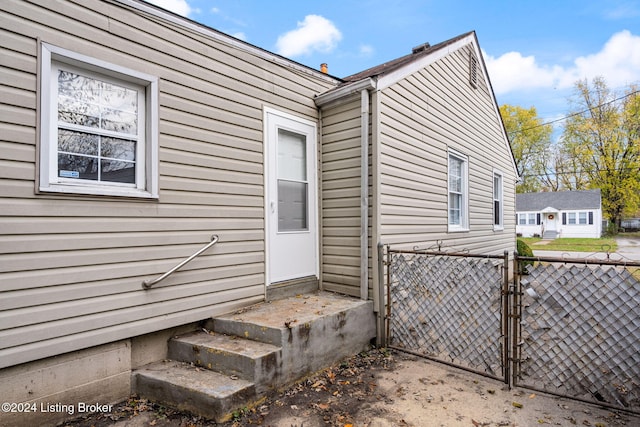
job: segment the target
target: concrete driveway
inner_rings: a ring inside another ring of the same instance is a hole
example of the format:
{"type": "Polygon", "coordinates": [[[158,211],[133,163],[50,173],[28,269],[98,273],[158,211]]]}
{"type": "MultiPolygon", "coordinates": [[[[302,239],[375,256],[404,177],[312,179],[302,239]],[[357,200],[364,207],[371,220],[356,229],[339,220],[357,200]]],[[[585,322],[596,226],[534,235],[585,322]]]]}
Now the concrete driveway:
{"type": "MultiPolygon", "coordinates": [[[[609,259],[617,261],[623,261],[640,262],[640,238],[630,237],[618,237],[616,240],[618,247],[616,251],[609,254],[609,259]]],[[[594,253],[586,252],[573,252],[551,251],[545,251],[543,245],[533,245],[532,248],[535,256],[546,257],[569,258],[584,258],[607,259],[607,255],[606,251],[594,253]]]]}
{"type": "Polygon", "coordinates": [[[618,247],[616,253],[622,256],[626,259],[628,259],[636,261],[640,261],[640,238],[617,237],[616,240],[618,247]]]}

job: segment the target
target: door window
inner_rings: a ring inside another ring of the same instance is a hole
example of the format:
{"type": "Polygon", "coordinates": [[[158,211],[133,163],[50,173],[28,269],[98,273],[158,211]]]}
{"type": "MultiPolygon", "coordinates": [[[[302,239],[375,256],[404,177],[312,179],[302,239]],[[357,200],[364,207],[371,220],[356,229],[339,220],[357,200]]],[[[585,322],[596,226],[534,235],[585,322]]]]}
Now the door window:
{"type": "Polygon", "coordinates": [[[308,230],[308,194],[306,140],[305,136],[284,130],[278,129],[278,163],[277,167],[278,217],[278,232],[308,230]]]}

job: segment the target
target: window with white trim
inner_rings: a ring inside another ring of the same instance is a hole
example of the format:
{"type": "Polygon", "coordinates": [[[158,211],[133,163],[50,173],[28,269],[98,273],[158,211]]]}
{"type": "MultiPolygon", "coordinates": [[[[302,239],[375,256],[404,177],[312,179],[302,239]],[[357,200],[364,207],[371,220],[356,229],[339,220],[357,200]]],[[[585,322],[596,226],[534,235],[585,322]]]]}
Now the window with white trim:
{"type": "Polygon", "coordinates": [[[537,224],[536,219],[537,221],[537,217],[536,213],[529,213],[528,216],[528,225],[535,225],[537,224]]]}
{"type": "Polygon", "coordinates": [[[493,176],[493,219],[494,229],[502,230],[504,225],[503,220],[503,176],[499,171],[494,171],[493,176]]]}
{"type": "Polygon", "coordinates": [[[158,198],[158,171],[157,102],[158,78],[43,43],[41,67],[41,101],[40,175],[39,190],[43,192],[53,192],[151,198],[158,198]]]}
{"type": "Polygon", "coordinates": [[[521,225],[527,225],[527,214],[523,213],[519,213],[521,214],[518,214],[518,224],[521,225]]]}
{"type": "Polygon", "coordinates": [[[587,223],[587,212],[579,212],[578,215],[578,223],[581,225],[586,225],[587,223]]]}
{"type": "Polygon", "coordinates": [[[457,153],[449,152],[448,161],[448,219],[449,231],[461,231],[468,230],[468,161],[466,157],[457,153]]]}

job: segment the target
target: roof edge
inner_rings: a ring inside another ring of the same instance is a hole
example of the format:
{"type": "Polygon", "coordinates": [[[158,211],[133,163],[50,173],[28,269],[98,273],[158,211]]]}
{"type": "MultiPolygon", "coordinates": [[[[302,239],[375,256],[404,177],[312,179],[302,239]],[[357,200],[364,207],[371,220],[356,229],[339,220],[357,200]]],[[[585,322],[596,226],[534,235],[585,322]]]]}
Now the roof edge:
{"type": "Polygon", "coordinates": [[[472,31],[447,41],[438,44],[430,47],[436,49],[419,58],[401,66],[397,69],[386,74],[380,77],[378,81],[378,89],[381,90],[424,68],[455,51],[470,43],[477,43],[474,32],[472,31]],[[438,48],[439,44],[443,46],[438,48]]]}
{"type": "Polygon", "coordinates": [[[127,7],[153,16],[183,27],[203,35],[212,39],[229,45],[254,55],[262,59],[267,60],[326,81],[331,83],[338,84],[344,80],[302,64],[239,39],[208,26],[197,22],[187,17],[184,17],[149,3],[143,0],[105,0],[109,3],[127,7]]]}
{"type": "Polygon", "coordinates": [[[314,101],[317,107],[322,107],[334,101],[339,100],[355,93],[360,92],[363,90],[369,90],[376,89],[376,85],[373,79],[367,77],[368,78],[348,84],[315,97],[314,101]]]}

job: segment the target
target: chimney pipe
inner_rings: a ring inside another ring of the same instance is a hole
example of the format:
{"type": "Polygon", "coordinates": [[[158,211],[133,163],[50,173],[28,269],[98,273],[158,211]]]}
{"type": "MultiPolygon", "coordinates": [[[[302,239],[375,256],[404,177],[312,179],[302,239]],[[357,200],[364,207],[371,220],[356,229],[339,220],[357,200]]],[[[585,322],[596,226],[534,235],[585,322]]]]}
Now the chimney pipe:
{"type": "Polygon", "coordinates": [[[320,67],[321,72],[325,74],[329,73],[328,72],[328,65],[326,63],[322,63],[320,67]]]}

